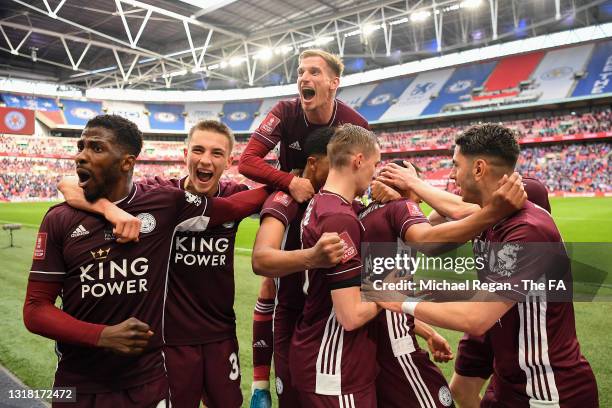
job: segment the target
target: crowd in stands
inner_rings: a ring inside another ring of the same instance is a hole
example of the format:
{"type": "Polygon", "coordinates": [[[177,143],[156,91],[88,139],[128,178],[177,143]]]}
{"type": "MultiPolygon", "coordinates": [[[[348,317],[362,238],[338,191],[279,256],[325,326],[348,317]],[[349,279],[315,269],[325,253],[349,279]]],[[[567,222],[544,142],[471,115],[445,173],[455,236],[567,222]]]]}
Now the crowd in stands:
{"type": "MultiPolygon", "coordinates": [[[[571,115],[555,116],[537,119],[528,119],[504,122],[504,125],[515,130],[519,139],[560,135],[573,135],[583,133],[612,132],[612,112],[609,108],[599,112],[571,115]]],[[[410,149],[433,150],[446,149],[453,145],[455,136],[468,126],[463,127],[441,127],[433,129],[410,130],[390,133],[386,132],[378,132],[378,138],[382,151],[401,151],[410,149]]],[[[73,157],[77,150],[76,145],[77,139],[73,138],[0,135],[0,154],[12,156],[46,157],[69,158],[73,157]]],[[[153,141],[146,140],[140,156],[140,160],[175,161],[182,161],[185,147],[184,142],[153,141]]],[[[235,158],[239,157],[243,152],[246,146],[246,141],[242,140],[235,144],[233,154],[235,158]]],[[[276,156],[273,152],[268,155],[267,159],[275,160],[276,156]]]]}
{"type": "MultiPolygon", "coordinates": [[[[545,183],[550,192],[578,193],[595,192],[612,193],[610,170],[612,166],[612,142],[597,142],[595,143],[582,143],[523,146],[517,169],[521,174],[537,178],[545,183]]],[[[58,194],[56,186],[61,177],[74,174],[74,161],[66,159],[3,157],[0,161],[3,170],[0,176],[0,201],[21,200],[43,200],[58,199],[58,194]]],[[[138,163],[134,176],[136,180],[158,176],[169,178],[180,177],[185,174],[184,164],[177,162],[138,163]]],[[[447,178],[452,166],[451,155],[420,155],[406,158],[417,166],[423,171],[425,179],[441,173],[447,178]]],[[[225,172],[224,179],[255,186],[257,185],[238,173],[237,166],[233,166],[225,172]]],[[[445,181],[438,186],[451,186],[445,181]]],[[[392,160],[387,157],[386,161],[392,160]]]]}

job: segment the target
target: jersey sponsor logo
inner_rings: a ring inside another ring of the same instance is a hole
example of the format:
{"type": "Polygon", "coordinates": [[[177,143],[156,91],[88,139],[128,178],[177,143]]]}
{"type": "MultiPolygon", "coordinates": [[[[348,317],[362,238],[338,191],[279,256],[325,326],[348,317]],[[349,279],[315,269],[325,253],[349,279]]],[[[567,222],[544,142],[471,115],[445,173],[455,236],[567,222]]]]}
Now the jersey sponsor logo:
{"type": "Polygon", "coordinates": [[[283,192],[278,191],[275,195],[272,202],[276,202],[281,204],[286,207],[288,207],[290,203],[290,196],[283,192]]]}
{"type": "Polygon", "coordinates": [[[141,213],[137,215],[137,218],[141,220],[141,225],[140,232],[143,233],[149,233],[153,231],[155,229],[156,225],[156,221],[154,217],[154,216],[149,213],[141,213]]]}
{"type": "Polygon", "coordinates": [[[157,121],[164,123],[171,123],[176,122],[178,121],[178,117],[176,114],[169,112],[156,112],[154,115],[154,119],[157,121]]]}
{"type": "Polygon", "coordinates": [[[47,233],[43,232],[38,232],[34,250],[33,259],[36,260],[44,260],[46,255],[46,253],[47,233]]]}
{"type": "Polygon", "coordinates": [[[518,253],[521,249],[520,245],[511,243],[504,243],[501,248],[496,254],[494,250],[490,251],[489,267],[492,272],[504,277],[511,277],[515,271],[518,257],[518,253]]]}
{"type": "Polygon", "coordinates": [[[276,117],[271,111],[266,117],[259,127],[258,132],[264,135],[269,136],[273,132],[280,122],[280,118],[276,117]]]}
{"type": "Polygon", "coordinates": [[[450,93],[457,93],[465,91],[469,89],[474,86],[474,81],[472,80],[459,80],[447,87],[447,91],[450,93]]]}
{"type": "Polygon", "coordinates": [[[97,114],[98,113],[94,110],[90,108],[84,107],[75,107],[70,110],[70,114],[75,117],[79,119],[87,120],[92,118],[96,116],[97,114]]]}
{"type": "Polygon", "coordinates": [[[232,112],[228,117],[229,120],[234,121],[242,121],[247,119],[249,115],[247,112],[239,111],[235,111],[237,112],[232,112]]]}
{"type": "Polygon", "coordinates": [[[566,66],[562,67],[557,67],[550,70],[542,74],[540,77],[543,80],[555,80],[570,77],[574,72],[573,68],[566,66]]]}
{"type": "Polygon", "coordinates": [[[345,231],[338,235],[342,241],[343,247],[343,255],[340,263],[345,263],[349,260],[358,255],[358,252],[356,247],[349,234],[345,231]]]}
{"type": "Polygon", "coordinates": [[[407,209],[411,217],[421,217],[424,215],[423,214],[420,208],[417,204],[413,202],[407,201],[406,203],[407,209]]]}
{"type": "Polygon", "coordinates": [[[283,383],[280,377],[277,376],[275,381],[277,394],[280,395],[283,393],[284,387],[283,383]]]}
{"type": "Polygon", "coordinates": [[[393,95],[390,93],[384,93],[376,96],[372,98],[367,101],[367,105],[371,106],[375,106],[380,105],[386,103],[392,99],[393,95]]]}
{"type": "Polygon", "coordinates": [[[294,143],[289,144],[289,148],[291,148],[300,151],[302,150],[300,145],[298,141],[292,142],[294,143]]]}
{"type": "Polygon", "coordinates": [[[16,111],[10,111],[5,117],[4,121],[6,126],[10,129],[14,131],[19,131],[23,129],[26,125],[26,119],[24,115],[20,112],[16,111]]]}
{"type": "Polygon", "coordinates": [[[103,249],[104,248],[100,248],[96,251],[90,251],[91,254],[94,260],[103,260],[107,258],[110,252],[111,248],[103,249]]]}
{"type": "Polygon", "coordinates": [[[253,343],[253,347],[258,348],[267,348],[271,347],[264,341],[266,340],[260,339],[253,343]]]}
{"type": "Polygon", "coordinates": [[[89,231],[81,224],[72,232],[71,237],[74,238],[82,236],[90,234],[89,233],[89,231]]]}
{"type": "Polygon", "coordinates": [[[149,267],[147,258],[141,257],[132,260],[124,259],[107,259],[110,253],[111,248],[100,248],[96,251],[90,251],[95,263],[80,266],[81,297],[92,296],[96,298],[100,298],[109,295],[134,294],[148,291],[146,275],[149,267]]]}
{"type": "Polygon", "coordinates": [[[185,191],[185,199],[188,203],[193,204],[196,206],[200,206],[202,202],[202,198],[200,196],[196,195],[193,194],[187,191],[185,191]]]}
{"type": "Polygon", "coordinates": [[[173,259],[175,264],[183,264],[187,266],[225,266],[228,259],[227,253],[230,246],[230,242],[228,238],[203,237],[185,236],[176,236],[174,243],[175,254],[173,259]]]}
{"type": "Polygon", "coordinates": [[[106,229],[103,231],[104,235],[104,240],[106,241],[115,240],[116,238],[112,230],[113,229],[106,229]]]}
{"type": "Polygon", "coordinates": [[[441,404],[446,407],[450,407],[452,405],[453,401],[451,393],[448,387],[446,386],[442,386],[439,390],[438,394],[438,398],[441,404]]]}

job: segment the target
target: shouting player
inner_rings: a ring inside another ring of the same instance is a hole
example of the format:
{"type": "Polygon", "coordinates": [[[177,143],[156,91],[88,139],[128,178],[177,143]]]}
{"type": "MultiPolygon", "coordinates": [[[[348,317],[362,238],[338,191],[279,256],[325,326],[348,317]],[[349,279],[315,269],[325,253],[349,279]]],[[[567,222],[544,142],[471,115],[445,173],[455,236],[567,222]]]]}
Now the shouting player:
{"type": "MultiPolygon", "coordinates": [[[[304,153],[303,148],[308,135],[316,129],[334,127],[346,122],[368,128],[367,122],[359,113],[336,98],[336,94],[344,67],[340,58],[323,50],[312,49],[303,51],[299,56],[298,77],[297,82],[299,97],[291,100],[278,102],[253,134],[240,160],[239,171],[250,179],[272,186],[276,189],[286,192],[298,202],[302,203],[311,198],[314,193],[314,187],[308,179],[292,173],[293,169],[304,169],[307,157],[304,153]],[[279,143],[279,170],[265,162],[264,157],[279,143]]],[[[263,344],[271,337],[272,296],[272,282],[264,280],[254,314],[253,358],[256,369],[253,387],[253,408],[259,407],[259,400],[269,401],[268,380],[270,361],[270,349],[263,344]]]]}
{"type": "MultiPolygon", "coordinates": [[[[598,396],[595,378],[588,363],[581,353],[576,334],[573,306],[571,302],[552,302],[519,289],[499,293],[497,300],[487,302],[439,303],[407,301],[400,307],[392,306],[429,323],[479,336],[485,333],[493,351],[494,363],[490,389],[480,404],[484,407],[518,407],[550,406],[575,407],[598,406],[598,396]]],[[[509,243],[528,252],[528,256],[518,256],[516,262],[504,266],[500,273],[488,274],[485,278],[496,283],[507,283],[518,289],[516,279],[537,279],[550,268],[550,255],[543,251],[528,251],[529,243],[546,243],[563,252],[561,237],[550,213],[528,201],[519,211],[483,232],[474,242],[474,254],[485,260],[485,266],[489,271],[499,269],[495,259],[503,249],[502,245],[509,243]]],[[[463,200],[483,206],[489,203],[498,180],[513,171],[519,154],[518,143],[510,130],[501,126],[488,124],[470,128],[457,139],[453,160],[454,166],[451,176],[460,188],[463,200]]],[[[561,274],[569,273],[569,261],[564,268],[561,274]]]]}
{"type": "Polygon", "coordinates": [[[257,209],[268,195],[265,190],[243,192],[231,199],[199,197],[175,188],[147,186],[131,182],[134,164],[142,146],[142,134],[132,122],[116,115],[99,115],[88,122],[78,143],[79,152],[75,158],[81,190],[72,203],[105,215],[118,209],[136,216],[141,220],[140,243],[119,244],[115,240],[113,226],[97,215],[75,209],[63,204],[52,207],[44,218],[37,238],[24,309],[24,322],[30,331],[56,340],[59,359],[54,385],[59,386],[76,386],[77,406],[103,406],[156,407],[168,398],[168,386],[162,351],[162,317],[168,259],[168,249],[174,234],[187,226],[215,227],[229,221],[235,216],[245,216],[257,209]],[[59,295],[62,299],[62,309],[56,308],[54,304],[59,295]]]}

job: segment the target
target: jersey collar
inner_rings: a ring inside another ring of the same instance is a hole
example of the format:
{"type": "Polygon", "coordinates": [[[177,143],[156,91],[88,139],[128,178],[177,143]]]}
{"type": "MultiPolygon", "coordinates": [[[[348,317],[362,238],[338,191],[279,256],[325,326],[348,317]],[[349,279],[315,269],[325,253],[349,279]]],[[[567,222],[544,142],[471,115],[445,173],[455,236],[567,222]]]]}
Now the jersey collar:
{"type": "MultiPolygon", "coordinates": [[[[334,104],[333,113],[331,118],[329,122],[325,125],[323,126],[329,127],[335,122],[337,111],[337,105],[338,107],[337,99],[334,99],[334,104]]],[[[310,127],[312,125],[311,124],[308,120],[305,114],[305,112],[302,108],[303,113],[303,117],[306,127],[310,127]]],[[[301,105],[300,103],[300,107],[301,109],[301,105]]]]}

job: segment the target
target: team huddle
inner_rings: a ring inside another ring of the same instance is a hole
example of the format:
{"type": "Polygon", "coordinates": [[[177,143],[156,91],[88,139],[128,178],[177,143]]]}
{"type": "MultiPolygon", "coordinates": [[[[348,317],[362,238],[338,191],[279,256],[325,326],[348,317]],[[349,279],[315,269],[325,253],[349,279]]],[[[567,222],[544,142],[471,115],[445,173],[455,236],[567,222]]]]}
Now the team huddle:
{"type": "MultiPolygon", "coordinates": [[[[67,178],[58,185],[67,201],[50,208],[42,223],[35,244],[24,309],[24,324],[32,332],[55,340],[58,359],[54,387],[76,387],[76,403],[54,402],[53,407],[199,407],[241,407],[243,402],[234,306],[234,244],[240,220],[257,213],[261,222],[252,251],[252,270],[263,278],[253,316],[253,374],[251,408],[270,407],[270,371],[273,362],[279,407],[526,407],[598,407],[596,377],[579,349],[572,302],[553,302],[524,293],[502,293],[493,300],[478,297],[466,302],[429,302],[411,298],[362,300],[362,243],[410,243],[427,255],[441,254],[450,246],[472,241],[474,254],[488,261],[496,245],[506,243],[562,243],[561,236],[553,221],[545,187],[535,179],[523,179],[513,171],[520,153],[514,133],[500,125],[478,125],[457,136],[451,176],[458,188],[457,195],[435,188],[419,177],[419,169],[402,160],[380,167],[380,148],[365,119],[335,97],[344,66],[338,57],[321,50],[306,50],[300,55],[297,81],[299,97],[278,103],[256,129],[238,163],[241,174],[265,186],[250,190],[244,185],[220,179],[233,160],[234,135],[219,121],[203,120],[189,131],[185,153],[187,174],[179,179],[131,180],[143,135],[134,123],[116,115],[100,115],[90,120],[83,130],[75,159],[77,179],[67,178]],[[434,326],[465,333],[455,354],[434,326]],[[455,373],[449,384],[435,364],[455,359],[455,373]],[[266,154],[278,146],[277,167],[265,161],[266,154]],[[369,189],[372,201],[367,207],[359,200],[369,189]],[[421,201],[435,209],[427,216],[420,210],[421,201]],[[482,398],[481,388],[490,380],[482,398]],[[59,295],[62,307],[54,306],[59,295]],[[416,336],[428,345],[423,349],[416,336]]],[[[495,284],[536,276],[547,263],[545,253],[519,263],[517,273],[495,275],[495,284]]],[[[492,279],[478,270],[481,281],[492,279]]]]}

